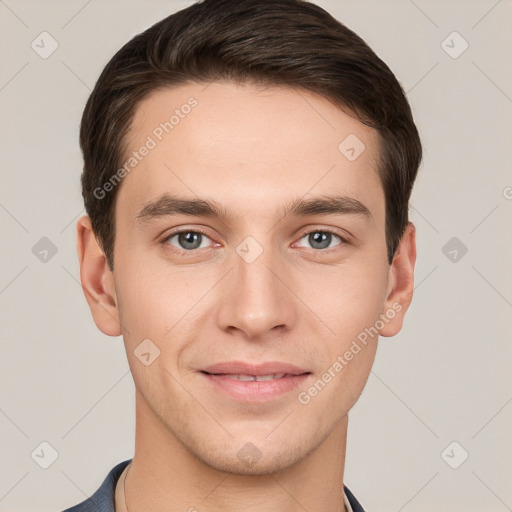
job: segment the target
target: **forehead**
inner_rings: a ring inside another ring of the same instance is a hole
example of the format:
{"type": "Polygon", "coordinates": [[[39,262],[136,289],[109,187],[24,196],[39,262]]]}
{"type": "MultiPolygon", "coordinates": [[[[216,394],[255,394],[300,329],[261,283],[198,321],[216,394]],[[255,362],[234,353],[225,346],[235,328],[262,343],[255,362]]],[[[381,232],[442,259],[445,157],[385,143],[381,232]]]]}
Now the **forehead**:
{"type": "Polygon", "coordinates": [[[257,85],[237,85],[227,82],[214,82],[209,84],[190,83],[176,87],[156,90],[137,107],[126,141],[127,151],[124,158],[126,172],[117,201],[122,215],[134,218],[144,205],[165,193],[181,196],[209,198],[237,213],[270,215],[273,211],[282,210],[282,204],[310,194],[337,194],[355,198],[366,204],[375,216],[384,215],[383,192],[377,172],[378,150],[378,134],[335,106],[324,98],[310,92],[283,87],[265,87],[257,85]]]}

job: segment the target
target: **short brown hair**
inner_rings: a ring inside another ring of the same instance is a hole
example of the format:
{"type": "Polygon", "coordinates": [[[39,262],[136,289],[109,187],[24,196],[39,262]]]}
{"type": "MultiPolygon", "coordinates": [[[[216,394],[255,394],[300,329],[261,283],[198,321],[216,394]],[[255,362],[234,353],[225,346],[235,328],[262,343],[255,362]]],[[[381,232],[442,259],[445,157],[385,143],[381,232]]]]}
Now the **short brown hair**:
{"type": "Polygon", "coordinates": [[[101,74],[86,104],[80,127],[80,143],[84,160],[84,167],[81,180],[84,203],[94,231],[112,271],[115,233],[115,203],[119,187],[115,187],[106,195],[97,193],[122,164],[126,137],[137,106],[153,90],[193,82],[208,82],[218,80],[286,86],[310,91],[322,96],[359,119],[363,123],[376,129],[380,136],[380,162],[378,172],[385,193],[387,258],[390,265],[408,222],[408,204],[422,155],[420,138],[405,94],[391,70],[358,35],[346,27],[317,5],[301,0],[205,0],[180,11],[158,22],[125,44],[108,63],[101,74]]]}

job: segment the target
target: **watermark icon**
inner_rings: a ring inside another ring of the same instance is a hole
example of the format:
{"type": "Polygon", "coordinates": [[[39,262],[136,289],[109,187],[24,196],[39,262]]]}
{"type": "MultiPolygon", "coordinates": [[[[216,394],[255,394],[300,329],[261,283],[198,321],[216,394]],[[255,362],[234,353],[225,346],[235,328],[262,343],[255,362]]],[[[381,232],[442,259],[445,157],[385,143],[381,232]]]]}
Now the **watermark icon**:
{"type": "Polygon", "coordinates": [[[249,264],[254,262],[263,252],[263,247],[251,236],[247,236],[236,248],[236,252],[245,262],[249,264]]]}
{"type": "Polygon", "coordinates": [[[469,458],[469,454],[465,448],[456,441],[452,441],[441,453],[441,458],[453,469],[457,469],[469,458]]]}
{"type": "Polygon", "coordinates": [[[251,467],[255,465],[262,457],[262,453],[252,442],[248,442],[237,452],[237,456],[247,467],[251,467]]]}
{"type": "Polygon", "coordinates": [[[34,461],[43,469],[48,469],[57,459],[59,455],[57,451],[51,444],[46,441],[43,441],[32,451],[31,456],[34,461]]]}
{"type": "Polygon", "coordinates": [[[52,259],[58,251],[57,247],[50,239],[46,237],[42,237],[32,248],[32,252],[42,263],[46,263],[52,259]]]}
{"type": "Polygon", "coordinates": [[[467,41],[463,38],[461,34],[456,31],[452,31],[441,43],[441,48],[453,59],[457,59],[468,49],[469,45],[467,41]]]}
{"type": "Polygon", "coordinates": [[[343,355],[338,355],[335,362],[321,375],[319,379],[306,390],[299,393],[297,399],[302,405],[306,405],[324,389],[348,364],[368,343],[369,338],[373,339],[387,323],[395,317],[403,308],[402,303],[396,302],[385,313],[380,315],[378,320],[370,327],[366,328],[357,335],[357,340],[352,340],[350,348],[343,353],[343,355]]]}
{"type": "Polygon", "coordinates": [[[42,59],[46,59],[50,57],[58,48],[58,43],[52,35],[45,31],[43,31],[31,42],[31,47],[42,59]]]}
{"type": "Polygon", "coordinates": [[[365,151],[366,147],[359,137],[354,134],[349,134],[338,146],[339,151],[350,161],[354,161],[365,151]]]}
{"type": "Polygon", "coordinates": [[[144,339],[133,351],[134,355],[146,366],[151,365],[160,355],[160,350],[156,344],[149,339],[144,339]]]}
{"type": "Polygon", "coordinates": [[[452,237],[442,248],[441,250],[446,257],[451,261],[455,263],[459,262],[466,254],[468,252],[468,248],[461,240],[456,237],[452,237]]]}
{"type": "Polygon", "coordinates": [[[165,121],[154,128],[151,134],[147,136],[145,143],[142,145],[127,158],[122,167],[117,170],[102,186],[94,189],[93,194],[95,198],[101,200],[119,184],[124,177],[137,167],[140,162],[164,139],[166,135],[170,134],[175,127],[198,105],[198,101],[194,97],[190,97],[180,108],[174,110],[174,113],[165,121]]]}
{"type": "Polygon", "coordinates": [[[508,186],[503,189],[503,196],[508,200],[512,200],[512,186],[508,186]]]}

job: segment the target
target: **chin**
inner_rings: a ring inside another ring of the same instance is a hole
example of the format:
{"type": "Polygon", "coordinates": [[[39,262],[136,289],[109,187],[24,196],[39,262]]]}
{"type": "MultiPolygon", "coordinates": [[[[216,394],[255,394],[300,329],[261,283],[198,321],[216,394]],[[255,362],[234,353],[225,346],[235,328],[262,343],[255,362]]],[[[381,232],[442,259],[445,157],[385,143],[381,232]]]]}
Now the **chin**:
{"type": "Polygon", "coordinates": [[[277,473],[285,470],[294,465],[297,461],[301,459],[301,455],[284,454],[282,453],[263,455],[257,460],[240,459],[237,454],[221,457],[217,454],[211,454],[211,457],[201,457],[202,462],[213,469],[225,473],[243,476],[259,476],[277,473]]]}
{"type": "Polygon", "coordinates": [[[309,447],[309,443],[297,441],[292,445],[286,445],[282,438],[272,443],[267,440],[253,440],[249,439],[239,440],[235,438],[224,444],[220,442],[215,447],[211,444],[192,447],[191,451],[196,458],[207,466],[217,471],[236,475],[251,476],[266,475],[284,471],[304,459],[308,454],[314,450],[314,446],[309,447]]]}

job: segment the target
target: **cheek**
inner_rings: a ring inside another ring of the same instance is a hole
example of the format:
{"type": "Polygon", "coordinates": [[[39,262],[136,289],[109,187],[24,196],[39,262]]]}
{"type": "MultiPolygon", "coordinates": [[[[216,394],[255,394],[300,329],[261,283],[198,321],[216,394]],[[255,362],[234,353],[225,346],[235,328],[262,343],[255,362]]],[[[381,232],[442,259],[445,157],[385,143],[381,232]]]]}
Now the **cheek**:
{"type": "MultiPolygon", "coordinates": [[[[127,354],[133,360],[143,340],[151,340],[159,350],[159,358],[154,362],[155,369],[174,371],[183,361],[184,354],[195,341],[201,330],[206,328],[204,308],[209,304],[207,299],[200,300],[216,282],[216,277],[211,271],[203,273],[185,268],[171,268],[165,260],[158,261],[134,256],[118,266],[119,276],[116,282],[120,317],[127,354]]],[[[137,361],[133,361],[138,369],[137,361]]]]}
{"type": "Polygon", "coordinates": [[[299,296],[304,297],[304,304],[310,308],[318,318],[321,330],[333,344],[342,347],[348,339],[356,336],[362,330],[374,324],[381,312],[385,297],[386,285],[386,268],[363,264],[359,261],[338,266],[334,268],[326,266],[322,268],[315,268],[310,272],[304,271],[300,278],[300,289],[299,296]]]}
{"type": "Polygon", "coordinates": [[[386,289],[387,267],[359,262],[340,267],[333,272],[333,268],[323,270],[326,274],[322,276],[317,274],[315,278],[305,284],[304,291],[309,290],[309,302],[323,323],[320,327],[322,334],[322,370],[316,385],[303,399],[314,401],[319,415],[330,403],[340,404],[337,413],[344,415],[358,399],[366,383],[373,364],[377,348],[378,332],[376,325],[382,310],[386,289]]]}
{"type": "Polygon", "coordinates": [[[169,272],[165,273],[160,269],[154,268],[145,258],[133,256],[125,260],[117,266],[116,287],[120,317],[123,329],[123,335],[127,344],[134,345],[146,338],[159,340],[172,325],[174,319],[180,312],[180,302],[175,298],[182,294],[183,283],[178,279],[170,279],[169,272]]]}
{"type": "Polygon", "coordinates": [[[177,399],[171,378],[176,372],[176,366],[180,351],[184,348],[180,344],[180,338],[176,337],[175,332],[180,325],[179,321],[186,313],[186,301],[177,299],[182,290],[168,276],[145,265],[133,261],[128,272],[128,266],[122,268],[119,264],[119,275],[123,276],[116,285],[118,292],[120,319],[122,324],[124,343],[128,361],[136,387],[148,403],[159,410],[159,400],[163,390],[167,390],[164,394],[177,399]]]}
{"type": "Polygon", "coordinates": [[[371,282],[366,278],[360,279],[354,271],[350,278],[340,279],[336,282],[330,282],[326,294],[318,296],[317,307],[322,320],[330,329],[322,329],[323,335],[317,341],[321,347],[322,368],[312,386],[297,398],[300,404],[311,404],[311,410],[320,419],[319,423],[332,421],[332,416],[338,419],[347,413],[356,402],[365,386],[375,358],[378,340],[378,330],[376,326],[382,308],[385,282],[371,282]],[[323,309],[319,306],[323,303],[323,309]]]}

